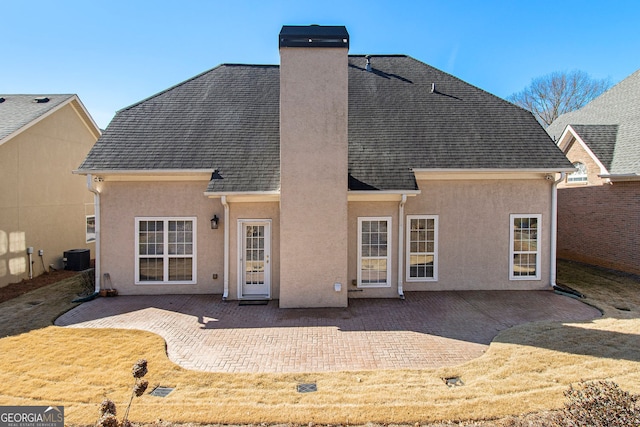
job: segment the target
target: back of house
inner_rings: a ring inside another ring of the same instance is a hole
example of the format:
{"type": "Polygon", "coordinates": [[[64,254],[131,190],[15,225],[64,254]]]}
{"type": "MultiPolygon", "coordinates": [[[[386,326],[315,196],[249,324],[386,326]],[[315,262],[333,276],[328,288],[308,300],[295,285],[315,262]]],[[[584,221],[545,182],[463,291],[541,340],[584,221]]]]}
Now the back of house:
{"type": "Polygon", "coordinates": [[[350,55],[348,29],[340,26],[284,26],[279,35],[280,66],[223,64],[118,112],[76,173],[90,175],[99,196],[100,250],[99,271],[108,274],[121,294],[165,294],[188,293],[218,294],[229,300],[278,299],[281,307],[345,307],[350,298],[403,298],[406,291],[548,289],[555,279],[555,191],[557,178],[574,168],[530,113],[450,75],[406,55],[350,55]]]}

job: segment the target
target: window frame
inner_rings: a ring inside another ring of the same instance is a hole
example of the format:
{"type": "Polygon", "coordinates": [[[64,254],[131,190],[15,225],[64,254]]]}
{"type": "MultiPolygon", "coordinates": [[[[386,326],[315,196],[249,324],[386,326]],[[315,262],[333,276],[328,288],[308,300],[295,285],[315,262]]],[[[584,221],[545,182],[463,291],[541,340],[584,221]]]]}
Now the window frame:
{"type": "Polygon", "coordinates": [[[173,217],[135,217],[135,264],[134,281],[135,285],[188,285],[197,283],[197,217],[173,217]],[[140,280],[140,257],[145,258],[148,256],[140,254],[140,223],[147,221],[163,221],[163,255],[155,257],[163,260],[163,280],[159,281],[144,281],[140,280]],[[168,235],[169,231],[169,221],[191,221],[192,225],[192,249],[191,254],[170,254],[168,249],[169,241],[168,235]],[[169,259],[174,258],[182,258],[186,259],[191,258],[191,268],[192,276],[191,280],[169,280],[169,259]]]}
{"type": "Polygon", "coordinates": [[[438,246],[439,234],[438,236],[439,219],[439,215],[407,215],[406,230],[406,253],[405,280],[408,282],[433,282],[438,281],[438,246]],[[430,220],[434,220],[434,248],[433,252],[411,252],[411,241],[411,224],[412,220],[421,220],[419,219],[430,220]],[[411,258],[412,254],[429,255],[433,255],[433,277],[411,277],[411,258]]]}
{"type": "Polygon", "coordinates": [[[96,216],[94,215],[85,215],[85,239],[86,243],[95,243],[96,241],[96,216]],[[93,220],[93,231],[91,231],[90,220],[93,220]]]}
{"type": "Polygon", "coordinates": [[[392,216],[385,216],[383,217],[358,217],[358,224],[357,241],[358,247],[357,254],[358,258],[357,267],[357,288],[386,288],[391,287],[392,261],[392,249],[393,245],[392,234],[392,216]],[[386,221],[387,226],[386,235],[386,246],[387,244],[386,256],[368,256],[367,259],[385,259],[387,264],[385,282],[363,283],[362,270],[364,257],[363,256],[362,249],[363,237],[362,226],[364,222],[372,222],[375,221],[386,221]]]}
{"type": "Polygon", "coordinates": [[[542,233],[542,214],[510,214],[510,218],[509,259],[509,279],[513,281],[528,280],[541,280],[541,257],[542,247],[541,243],[542,233]],[[536,250],[534,251],[515,250],[515,230],[514,223],[516,219],[533,219],[535,218],[537,222],[536,231],[536,250]],[[536,254],[536,266],[535,275],[516,275],[515,270],[514,257],[518,254],[536,254]]]}
{"type": "Polygon", "coordinates": [[[567,184],[588,184],[588,169],[586,164],[577,160],[576,162],[573,162],[573,166],[577,169],[579,169],[578,165],[582,165],[584,169],[584,173],[578,173],[581,171],[577,170],[567,175],[567,184]]]}

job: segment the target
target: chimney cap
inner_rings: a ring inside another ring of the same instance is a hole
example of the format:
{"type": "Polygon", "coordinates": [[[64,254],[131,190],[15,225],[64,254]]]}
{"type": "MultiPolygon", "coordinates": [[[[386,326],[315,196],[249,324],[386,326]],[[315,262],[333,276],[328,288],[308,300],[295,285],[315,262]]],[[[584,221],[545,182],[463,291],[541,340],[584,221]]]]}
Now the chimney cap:
{"type": "Polygon", "coordinates": [[[329,26],[311,25],[309,26],[283,26],[279,36],[279,47],[328,47],[349,48],[349,35],[345,26],[329,26]]]}

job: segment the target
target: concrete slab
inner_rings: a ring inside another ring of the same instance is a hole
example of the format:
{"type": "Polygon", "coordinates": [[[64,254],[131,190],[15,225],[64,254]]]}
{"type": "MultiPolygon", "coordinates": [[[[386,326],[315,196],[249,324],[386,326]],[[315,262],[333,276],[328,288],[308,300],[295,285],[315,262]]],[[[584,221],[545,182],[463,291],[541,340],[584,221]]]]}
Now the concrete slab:
{"type": "Polygon", "coordinates": [[[492,340],[500,331],[522,323],[547,320],[564,322],[590,320],[600,316],[600,311],[577,300],[545,291],[466,291],[462,292],[408,292],[405,299],[351,299],[347,308],[307,309],[279,309],[277,300],[265,305],[240,306],[237,301],[222,302],[220,295],[119,296],[114,298],[99,298],[76,307],[56,320],[55,325],[79,328],[114,328],[147,330],[165,338],[169,359],[187,369],[214,372],[307,372],[384,369],[418,369],[456,365],[481,356],[492,340]]]}

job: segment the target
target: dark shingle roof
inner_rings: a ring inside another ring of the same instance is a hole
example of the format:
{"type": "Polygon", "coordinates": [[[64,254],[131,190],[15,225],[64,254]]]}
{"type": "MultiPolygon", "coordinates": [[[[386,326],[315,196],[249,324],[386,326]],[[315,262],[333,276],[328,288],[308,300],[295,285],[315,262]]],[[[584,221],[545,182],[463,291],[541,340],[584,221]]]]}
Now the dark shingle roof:
{"type": "MultiPolygon", "coordinates": [[[[417,188],[411,168],[455,169],[568,169],[571,165],[530,113],[450,75],[404,55],[377,55],[371,57],[372,72],[365,71],[365,56],[352,54],[349,58],[349,181],[351,190],[404,190],[417,188]]],[[[257,191],[279,190],[279,70],[278,66],[222,65],[119,112],[79,169],[88,172],[94,170],[217,169],[222,179],[213,179],[207,189],[212,192],[257,191]]]]}
{"type": "Polygon", "coordinates": [[[265,191],[279,189],[279,71],[278,66],[222,65],[118,112],[81,166],[80,170],[149,170],[160,169],[171,170],[208,169],[217,170],[224,179],[215,181],[211,191],[265,191]]]}
{"type": "Polygon", "coordinates": [[[598,158],[609,171],[613,159],[615,146],[618,130],[618,125],[572,125],[572,127],[589,148],[598,158]]]}
{"type": "Polygon", "coordinates": [[[59,106],[75,96],[71,94],[42,95],[26,94],[18,94],[4,95],[0,94],[0,99],[5,100],[0,103],[0,141],[37,119],[43,115],[59,106]],[[49,99],[46,102],[37,102],[36,99],[44,100],[49,99]]]}
{"type": "Polygon", "coordinates": [[[558,140],[568,125],[572,125],[575,130],[580,125],[617,125],[617,131],[613,145],[605,151],[605,158],[600,158],[599,152],[590,147],[594,153],[607,168],[610,174],[640,174],[640,101],[640,69],[580,109],[563,115],[557,118],[546,130],[553,139],[558,140]]]}

